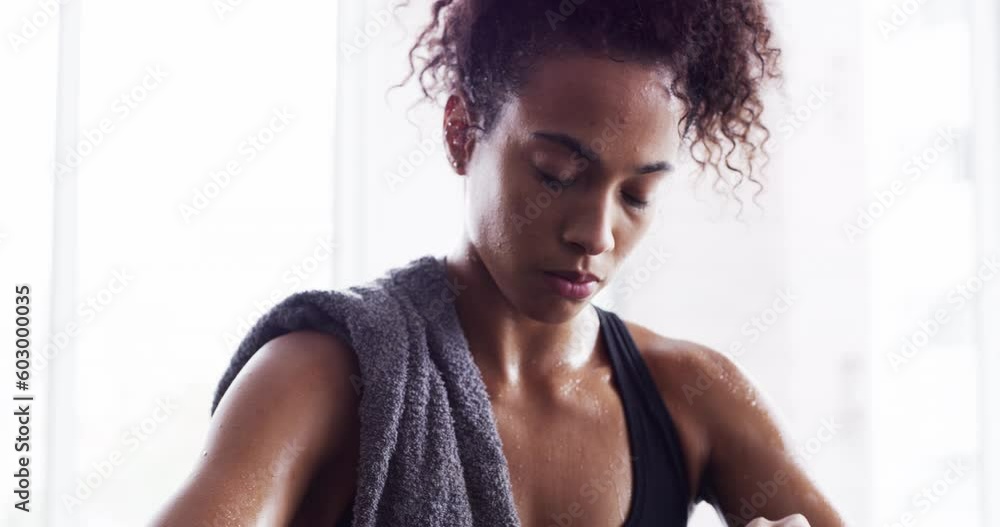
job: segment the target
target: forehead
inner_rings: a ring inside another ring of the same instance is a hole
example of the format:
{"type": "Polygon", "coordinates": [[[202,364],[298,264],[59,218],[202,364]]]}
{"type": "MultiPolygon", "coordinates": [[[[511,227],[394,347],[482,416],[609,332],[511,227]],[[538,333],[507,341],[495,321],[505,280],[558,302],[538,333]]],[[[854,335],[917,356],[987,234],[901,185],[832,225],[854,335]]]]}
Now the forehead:
{"type": "Polygon", "coordinates": [[[610,153],[632,150],[630,157],[641,156],[661,158],[674,152],[678,143],[677,119],[681,116],[666,89],[669,77],[665,68],[634,62],[618,62],[602,57],[574,54],[567,56],[541,58],[526,76],[518,95],[508,102],[498,125],[516,127],[516,130],[506,130],[509,134],[526,137],[533,132],[543,130],[567,133],[587,143],[602,137],[615,139],[599,143],[610,153]]]}

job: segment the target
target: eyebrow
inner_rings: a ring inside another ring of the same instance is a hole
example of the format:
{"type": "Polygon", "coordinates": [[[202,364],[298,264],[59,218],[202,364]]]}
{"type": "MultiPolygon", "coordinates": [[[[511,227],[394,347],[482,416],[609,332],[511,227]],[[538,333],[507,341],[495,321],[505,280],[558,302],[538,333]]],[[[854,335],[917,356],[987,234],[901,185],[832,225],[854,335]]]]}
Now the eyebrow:
{"type": "MultiPolygon", "coordinates": [[[[560,145],[582,156],[592,162],[600,164],[601,162],[600,156],[594,151],[585,145],[579,140],[569,135],[563,133],[542,131],[536,131],[531,134],[531,137],[546,140],[560,145]]],[[[674,168],[672,164],[666,161],[658,161],[640,166],[636,170],[636,174],[646,174],[663,171],[668,172],[672,172],[674,168]]]]}

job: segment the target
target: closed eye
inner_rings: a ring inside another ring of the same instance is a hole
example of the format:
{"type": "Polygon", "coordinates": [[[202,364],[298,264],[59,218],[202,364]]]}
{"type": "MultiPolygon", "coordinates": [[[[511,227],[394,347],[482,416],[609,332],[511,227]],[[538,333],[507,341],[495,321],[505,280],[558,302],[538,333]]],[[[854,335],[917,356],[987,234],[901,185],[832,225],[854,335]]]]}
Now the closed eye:
{"type": "Polygon", "coordinates": [[[576,180],[561,180],[541,170],[536,168],[536,174],[539,179],[544,183],[553,184],[557,184],[563,186],[568,186],[576,180]]]}
{"type": "Polygon", "coordinates": [[[621,193],[626,202],[631,206],[639,210],[645,209],[649,203],[648,201],[641,200],[627,193],[621,193]]]}
{"type": "MultiPolygon", "coordinates": [[[[572,184],[576,180],[561,180],[541,170],[536,168],[535,171],[539,180],[546,184],[553,185],[559,185],[566,187],[572,184]]],[[[623,192],[622,197],[630,207],[640,211],[644,209],[649,205],[649,201],[639,199],[627,193],[623,192]]]]}

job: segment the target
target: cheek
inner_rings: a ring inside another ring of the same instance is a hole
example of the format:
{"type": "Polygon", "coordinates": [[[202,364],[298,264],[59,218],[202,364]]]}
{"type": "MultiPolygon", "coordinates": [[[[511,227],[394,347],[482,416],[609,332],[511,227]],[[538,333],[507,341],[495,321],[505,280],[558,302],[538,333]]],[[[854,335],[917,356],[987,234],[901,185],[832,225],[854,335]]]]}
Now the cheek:
{"type": "Polygon", "coordinates": [[[512,236],[521,238],[523,243],[536,244],[548,240],[556,230],[562,214],[569,212],[568,190],[556,184],[544,184],[532,174],[517,175],[519,179],[510,183],[505,196],[505,207],[512,236]]]}
{"type": "MultiPolygon", "coordinates": [[[[647,218],[634,223],[616,233],[616,240],[615,257],[619,266],[632,257],[638,247],[642,246],[649,233],[653,222],[647,218]]],[[[640,249],[641,252],[645,252],[649,249],[640,249]]],[[[653,242],[658,244],[663,242],[653,242]]]]}
{"type": "Polygon", "coordinates": [[[476,240],[481,249],[500,251],[507,251],[526,229],[519,227],[518,217],[524,214],[523,190],[517,182],[517,174],[513,174],[501,163],[492,163],[488,166],[482,166],[470,180],[467,187],[469,208],[468,219],[471,234],[476,240]]]}
{"type": "Polygon", "coordinates": [[[631,221],[627,221],[616,238],[620,240],[620,245],[631,250],[637,245],[642,242],[651,228],[655,205],[651,205],[648,210],[631,221]]]}

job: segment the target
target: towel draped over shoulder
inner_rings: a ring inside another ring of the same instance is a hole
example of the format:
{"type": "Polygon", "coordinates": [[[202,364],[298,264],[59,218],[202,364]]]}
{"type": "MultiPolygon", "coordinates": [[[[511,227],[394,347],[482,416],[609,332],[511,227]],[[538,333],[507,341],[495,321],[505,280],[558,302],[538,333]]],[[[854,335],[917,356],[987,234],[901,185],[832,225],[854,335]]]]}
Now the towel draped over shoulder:
{"type": "Polygon", "coordinates": [[[213,414],[230,384],[253,354],[269,340],[296,330],[316,330],[333,334],[351,347],[357,355],[361,378],[351,380],[360,391],[360,455],[353,511],[354,527],[410,526],[519,526],[506,462],[484,381],[471,355],[453,303],[465,288],[447,276],[443,257],[427,255],[390,270],[371,282],[341,290],[307,291],[290,295],[263,315],[241,341],[217,387],[211,409],[213,414]]]}

